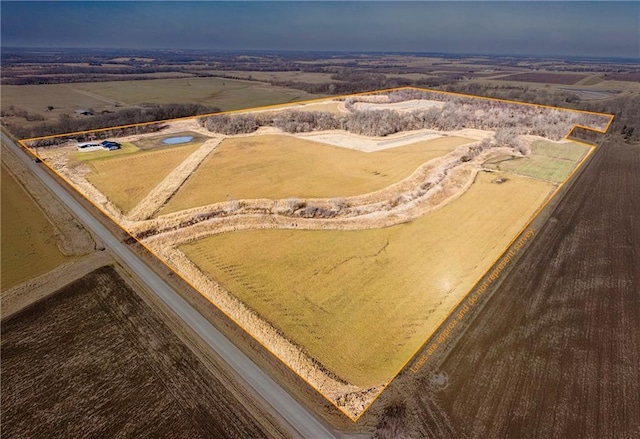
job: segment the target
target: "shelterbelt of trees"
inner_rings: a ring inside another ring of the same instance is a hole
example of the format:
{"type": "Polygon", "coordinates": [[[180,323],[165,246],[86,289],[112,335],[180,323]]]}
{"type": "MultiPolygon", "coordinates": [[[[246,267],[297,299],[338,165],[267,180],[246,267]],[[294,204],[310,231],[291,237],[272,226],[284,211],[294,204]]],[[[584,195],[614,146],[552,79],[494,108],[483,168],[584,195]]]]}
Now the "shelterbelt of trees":
{"type": "MultiPolygon", "coordinates": [[[[81,118],[74,118],[67,114],[62,114],[56,122],[44,122],[36,125],[26,126],[20,126],[9,124],[5,124],[8,130],[15,136],[19,138],[30,138],[113,127],[140,123],[160,121],[205,114],[218,113],[220,108],[188,103],[186,104],[151,104],[136,108],[124,108],[113,112],[101,113],[81,118]]],[[[10,108],[2,111],[2,117],[11,116],[25,117],[29,121],[29,114],[19,114],[10,108]]]]}

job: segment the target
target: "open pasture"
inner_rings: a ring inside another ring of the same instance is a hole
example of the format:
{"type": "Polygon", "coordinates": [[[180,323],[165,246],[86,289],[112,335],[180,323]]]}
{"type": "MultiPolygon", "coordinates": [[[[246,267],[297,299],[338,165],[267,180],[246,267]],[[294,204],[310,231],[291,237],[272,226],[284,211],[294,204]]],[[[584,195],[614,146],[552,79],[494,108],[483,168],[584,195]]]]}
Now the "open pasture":
{"type": "MultiPolygon", "coordinates": [[[[11,85],[2,85],[2,109],[7,110],[12,107],[41,115],[48,122],[57,122],[62,114],[74,115],[77,110],[92,109],[97,112],[108,111],[115,111],[121,108],[134,107],[149,103],[154,104],[200,104],[219,108],[224,111],[286,103],[320,97],[298,90],[275,86],[258,82],[212,77],[208,78],[185,78],[95,82],[67,84],[11,85]],[[49,105],[54,109],[48,110],[49,105]]],[[[23,119],[13,118],[16,124],[30,124],[23,119]]]]}
{"type": "Polygon", "coordinates": [[[283,82],[287,81],[300,82],[305,82],[319,84],[335,82],[331,77],[333,73],[293,71],[261,71],[257,70],[253,71],[239,70],[240,71],[226,70],[213,70],[208,73],[221,76],[234,77],[245,79],[252,79],[253,81],[274,82],[283,82]]]}
{"type": "Polygon", "coordinates": [[[39,207],[22,186],[16,181],[3,164],[1,168],[1,236],[1,287],[3,291],[55,268],[65,260],[65,256],[61,253],[58,247],[55,229],[39,207]]]}
{"type": "Polygon", "coordinates": [[[461,145],[472,142],[472,140],[459,137],[450,137],[418,142],[406,146],[369,153],[342,148],[284,135],[257,135],[253,136],[225,139],[215,152],[208,157],[159,214],[164,214],[190,208],[233,199],[305,197],[343,197],[365,193],[383,188],[406,177],[426,161],[446,154],[461,145]]]}
{"type": "Polygon", "coordinates": [[[114,103],[103,99],[99,96],[80,93],[72,89],[78,84],[42,84],[38,85],[2,85],[2,110],[8,110],[11,106],[25,110],[31,113],[37,113],[42,115],[46,121],[57,121],[60,115],[64,113],[71,114],[80,109],[91,109],[100,110],[113,107],[114,103]],[[48,106],[54,107],[52,111],[47,111],[48,106]]]}
{"type": "Polygon", "coordinates": [[[567,143],[559,144],[551,142],[538,141],[533,144],[531,154],[526,157],[511,157],[497,158],[489,161],[485,165],[489,168],[521,175],[557,183],[563,182],[589,151],[589,147],[575,143],[567,143]]]}
{"type": "Polygon", "coordinates": [[[572,85],[586,78],[588,75],[583,74],[567,73],[543,72],[527,72],[525,73],[519,73],[501,77],[496,79],[500,80],[544,83],[566,85],[572,85]]]}
{"type": "Polygon", "coordinates": [[[80,93],[85,92],[110,101],[119,102],[128,105],[138,105],[146,103],[165,104],[178,102],[200,104],[219,107],[223,111],[274,104],[291,102],[318,97],[301,91],[278,87],[274,87],[267,84],[256,82],[212,77],[210,78],[188,78],[106,82],[84,83],[74,85],[80,93]]]}
{"type": "Polygon", "coordinates": [[[335,374],[353,384],[366,388],[388,382],[431,334],[456,303],[462,298],[548,196],[554,187],[550,183],[512,176],[503,184],[491,183],[495,176],[481,173],[468,191],[447,206],[410,223],[381,229],[352,231],[311,231],[277,230],[240,232],[213,236],[181,246],[181,250],[206,273],[225,287],[335,374]]]}
{"type": "MultiPolygon", "coordinates": [[[[127,154],[108,156],[119,151],[95,151],[100,155],[98,159],[94,159],[86,162],[92,171],[86,176],[87,180],[95,186],[102,192],[124,213],[128,212],[170,173],[177,166],[199,147],[203,142],[191,142],[181,146],[168,146],[164,149],[154,149],[143,151],[134,146],[137,150],[127,154]]],[[[93,154],[93,151],[88,153],[77,153],[77,155],[87,154],[93,154]]]]}

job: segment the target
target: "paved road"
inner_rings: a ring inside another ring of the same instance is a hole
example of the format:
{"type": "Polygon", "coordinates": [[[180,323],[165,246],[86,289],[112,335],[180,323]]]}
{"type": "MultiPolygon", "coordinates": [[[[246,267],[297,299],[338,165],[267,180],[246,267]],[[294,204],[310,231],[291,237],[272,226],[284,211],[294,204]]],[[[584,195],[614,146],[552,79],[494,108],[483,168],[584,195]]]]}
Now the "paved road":
{"type": "Polygon", "coordinates": [[[234,370],[240,375],[247,385],[260,395],[304,438],[319,439],[336,437],[325,425],[318,420],[243,353],[155,273],[134,253],[129,249],[70,195],[64,190],[62,186],[43,169],[44,164],[35,164],[12,140],[2,133],[2,142],[10,147],[24,163],[46,186],[50,188],[87,228],[93,231],[115,255],[188,325],[234,370]]]}

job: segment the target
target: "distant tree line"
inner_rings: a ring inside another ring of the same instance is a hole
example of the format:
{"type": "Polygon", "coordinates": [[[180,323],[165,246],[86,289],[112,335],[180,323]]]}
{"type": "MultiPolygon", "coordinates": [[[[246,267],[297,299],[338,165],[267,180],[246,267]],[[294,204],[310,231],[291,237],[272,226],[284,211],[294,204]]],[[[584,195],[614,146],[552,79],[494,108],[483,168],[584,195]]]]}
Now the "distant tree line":
{"type": "MultiPolygon", "coordinates": [[[[8,130],[18,138],[28,138],[91,130],[116,126],[158,121],[219,112],[220,108],[204,106],[197,104],[148,104],[139,108],[130,108],[120,109],[116,111],[89,116],[73,117],[66,113],[60,115],[56,122],[44,122],[39,124],[27,126],[21,126],[3,121],[8,130]]],[[[4,112],[3,116],[9,115],[4,112]]]]}
{"type": "Polygon", "coordinates": [[[269,83],[274,86],[279,86],[301,90],[311,94],[336,95],[349,94],[408,86],[427,87],[429,88],[442,86],[453,83],[458,79],[450,76],[426,77],[413,80],[408,78],[396,76],[387,76],[383,74],[360,72],[353,73],[344,73],[333,75],[334,78],[340,78],[339,82],[315,83],[296,81],[284,81],[274,80],[269,83]]]}
{"type": "Polygon", "coordinates": [[[45,147],[58,145],[65,142],[74,140],[78,142],[92,141],[101,139],[127,136],[132,135],[152,133],[160,131],[167,126],[162,123],[152,123],[140,125],[121,127],[103,130],[70,135],[29,141],[27,143],[29,147],[45,147]]]}

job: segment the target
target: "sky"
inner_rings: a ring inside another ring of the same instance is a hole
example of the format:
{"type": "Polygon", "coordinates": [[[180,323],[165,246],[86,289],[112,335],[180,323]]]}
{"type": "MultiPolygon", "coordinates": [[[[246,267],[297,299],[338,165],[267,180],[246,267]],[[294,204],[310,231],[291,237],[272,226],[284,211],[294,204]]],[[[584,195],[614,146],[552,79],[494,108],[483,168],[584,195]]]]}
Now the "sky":
{"type": "Polygon", "coordinates": [[[358,1],[352,2],[324,1],[196,1],[69,1],[1,1],[1,39],[3,47],[149,48],[178,49],[343,51],[378,51],[576,56],[640,58],[640,2],[593,1],[583,2],[546,1],[542,2],[517,1],[513,2],[358,1]]]}

